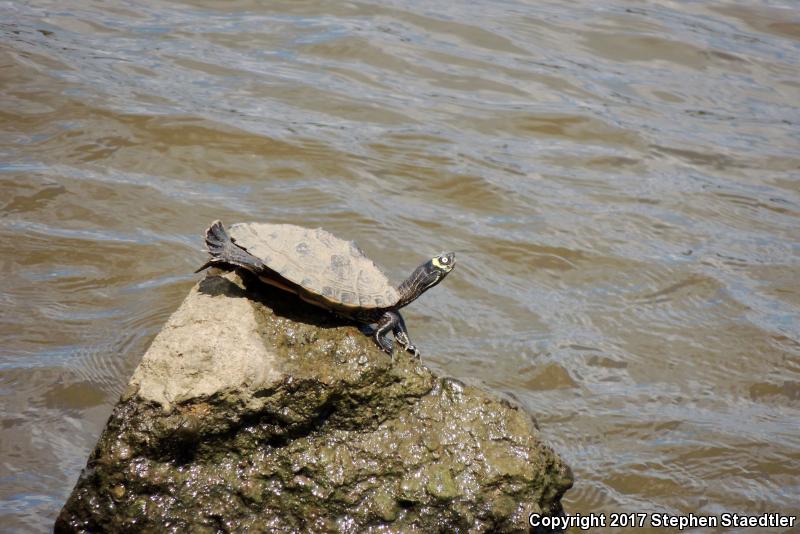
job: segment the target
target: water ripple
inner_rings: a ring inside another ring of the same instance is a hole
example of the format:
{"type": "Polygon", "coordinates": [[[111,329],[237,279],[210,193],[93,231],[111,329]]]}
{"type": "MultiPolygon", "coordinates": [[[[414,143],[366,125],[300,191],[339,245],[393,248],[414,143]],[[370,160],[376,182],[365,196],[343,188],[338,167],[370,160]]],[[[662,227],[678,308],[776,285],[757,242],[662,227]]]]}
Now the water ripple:
{"type": "Polygon", "coordinates": [[[565,502],[570,513],[654,511],[696,513],[791,511],[797,488],[800,351],[797,226],[800,210],[797,100],[800,26],[793,10],[773,3],[564,2],[515,0],[417,4],[403,0],[338,3],[284,2],[135,1],[124,5],[91,0],[62,5],[49,0],[3,4],[6,15],[0,25],[0,115],[6,127],[0,135],[0,268],[0,389],[3,393],[0,486],[2,523],[17,531],[49,529],[114,402],[153,336],[188,290],[203,259],[201,233],[210,221],[266,220],[324,227],[359,244],[398,282],[433,252],[456,250],[460,265],[452,277],[405,312],[411,332],[430,366],[465,379],[473,378],[520,402],[538,418],[545,437],[572,464],[578,481],[565,502]]]}

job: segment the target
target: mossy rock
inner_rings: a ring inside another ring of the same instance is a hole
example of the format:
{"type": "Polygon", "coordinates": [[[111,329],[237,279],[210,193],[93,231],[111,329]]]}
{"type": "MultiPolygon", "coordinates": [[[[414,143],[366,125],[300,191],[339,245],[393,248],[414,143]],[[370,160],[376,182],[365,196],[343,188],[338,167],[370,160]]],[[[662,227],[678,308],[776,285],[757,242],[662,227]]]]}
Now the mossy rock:
{"type": "Polygon", "coordinates": [[[55,525],[56,532],[144,531],[149,532],[508,532],[527,531],[529,513],[561,514],[560,498],[573,482],[569,467],[541,441],[529,415],[510,403],[455,380],[437,377],[415,360],[402,354],[393,362],[356,328],[281,292],[261,287],[230,272],[224,276],[211,275],[197,285],[154,340],[112,415],[55,525]]]}

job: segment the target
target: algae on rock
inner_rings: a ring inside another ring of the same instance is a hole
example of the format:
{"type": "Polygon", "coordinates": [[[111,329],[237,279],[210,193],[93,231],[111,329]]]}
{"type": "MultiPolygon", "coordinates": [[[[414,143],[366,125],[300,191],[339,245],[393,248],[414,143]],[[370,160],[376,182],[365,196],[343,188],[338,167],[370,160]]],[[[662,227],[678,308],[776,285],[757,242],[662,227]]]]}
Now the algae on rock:
{"type": "Polygon", "coordinates": [[[456,380],[437,377],[411,357],[399,356],[394,362],[354,327],[287,294],[229,274],[207,276],[191,292],[151,345],[112,415],[56,523],[56,532],[144,531],[191,532],[247,531],[252,532],[508,532],[527,531],[529,513],[561,514],[560,498],[573,482],[569,467],[539,439],[530,417],[518,407],[456,380]]]}

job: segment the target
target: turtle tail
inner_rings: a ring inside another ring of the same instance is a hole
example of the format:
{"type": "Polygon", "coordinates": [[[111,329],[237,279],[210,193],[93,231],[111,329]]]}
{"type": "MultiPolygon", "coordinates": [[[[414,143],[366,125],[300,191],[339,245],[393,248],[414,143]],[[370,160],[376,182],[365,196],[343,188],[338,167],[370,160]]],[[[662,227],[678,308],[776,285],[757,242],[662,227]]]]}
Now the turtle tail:
{"type": "Polygon", "coordinates": [[[262,261],[234,243],[225,229],[221,221],[217,220],[207,229],[205,240],[208,252],[212,257],[205,264],[194,272],[199,272],[211,266],[223,267],[227,266],[240,267],[256,272],[265,268],[262,261]]]}

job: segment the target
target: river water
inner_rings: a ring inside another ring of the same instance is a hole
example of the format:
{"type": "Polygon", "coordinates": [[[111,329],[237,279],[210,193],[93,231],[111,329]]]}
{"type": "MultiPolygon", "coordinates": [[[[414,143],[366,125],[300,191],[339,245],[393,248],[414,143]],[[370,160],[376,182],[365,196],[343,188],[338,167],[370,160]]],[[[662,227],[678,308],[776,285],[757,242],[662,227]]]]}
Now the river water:
{"type": "Polygon", "coordinates": [[[129,0],[0,2],[0,448],[0,521],[3,530],[41,532],[50,528],[128,378],[155,334],[199,277],[191,272],[204,261],[201,234],[211,220],[285,222],[325,228],[358,243],[398,282],[426,257],[443,250],[456,250],[459,264],[454,274],[404,312],[413,339],[432,368],[514,398],[536,417],[545,438],[573,467],[577,484],[565,497],[567,513],[751,514],[800,511],[800,13],[797,2],[661,1],[298,2],[129,0]]]}

